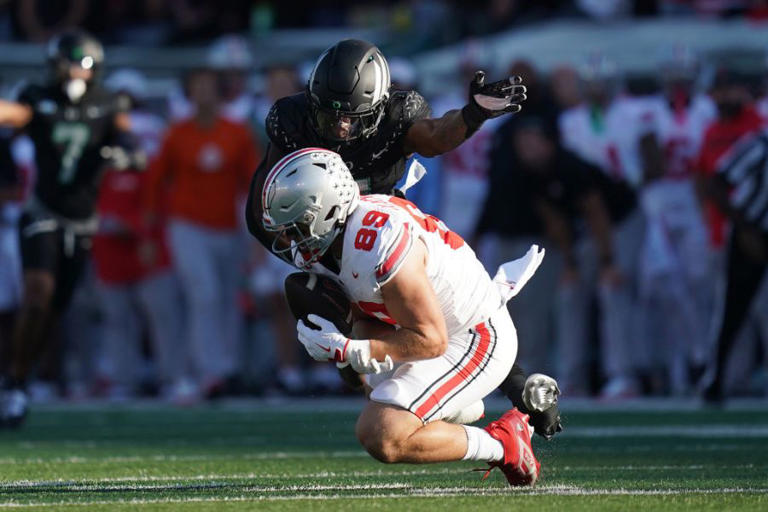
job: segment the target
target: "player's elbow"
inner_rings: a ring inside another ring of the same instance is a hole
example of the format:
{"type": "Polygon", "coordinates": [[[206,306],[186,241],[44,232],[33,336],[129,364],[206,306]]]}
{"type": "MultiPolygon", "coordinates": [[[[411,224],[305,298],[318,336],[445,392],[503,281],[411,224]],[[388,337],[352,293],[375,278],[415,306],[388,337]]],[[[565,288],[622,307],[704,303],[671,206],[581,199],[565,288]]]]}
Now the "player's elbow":
{"type": "Polygon", "coordinates": [[[435,142],[433,144],[430,140],[430,143],[425,145],[417,151],[421,156],[428,158],[438,156],[446,152],[439,144],[435,142]]]}

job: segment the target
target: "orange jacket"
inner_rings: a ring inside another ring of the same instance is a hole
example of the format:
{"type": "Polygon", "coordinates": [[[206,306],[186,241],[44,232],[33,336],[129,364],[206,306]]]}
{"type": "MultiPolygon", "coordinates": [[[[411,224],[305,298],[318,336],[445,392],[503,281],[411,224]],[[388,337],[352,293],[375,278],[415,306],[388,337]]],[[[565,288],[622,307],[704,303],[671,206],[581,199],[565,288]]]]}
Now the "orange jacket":
{"type": "Polygon", "coordinates": [[[184,120],[171,126],[160,151],[149,168],[149,184],[144,200],[145,209],[152,214],[163,210],[169,217],[182,219],[211,228],[228,230],[236,228],[238,221],[236,208],[239,196],[245,193],[250,179],[258,164],[260,155],[250,130],[244,125],[219,117],[211,128],[204,128],[193,119],[184,120]],[[166,196],[170,203],[164,206],[158,203],[166,196]],[[164,187],[169,187],[168,194],[164,194],[164,187]]]}

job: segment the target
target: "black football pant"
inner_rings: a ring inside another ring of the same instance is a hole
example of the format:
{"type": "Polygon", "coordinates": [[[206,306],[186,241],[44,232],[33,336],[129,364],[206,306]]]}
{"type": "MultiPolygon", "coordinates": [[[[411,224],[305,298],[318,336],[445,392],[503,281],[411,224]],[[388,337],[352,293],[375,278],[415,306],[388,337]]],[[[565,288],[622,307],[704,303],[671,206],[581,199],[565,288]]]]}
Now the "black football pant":
{"type": "Polygon", "coordinates": [[[25,212],[20,219],[19,228],[22,263],[25,274],[30,271],[40,271],[50,274],[54,282],[53,294],[47,304],[39,303],[27,296],[23,299],[17,316],[10,354],[9,377],[5,386],[23,387],[30,371],[50,347],[51,329],[58,318],[67,308],[86,265],[90,253],[91,239],[89,235],[76,233],[71,229],[63,226],[55,219],[48,216],[25,212]]]}
{"type": "MultiPolygon", "coordinates": [[[[723,390],[723,375],[727,361],[739,332],[750,312],[754,298],[759,289],[764,277],[768,261],[757,259],[746,252],[741,242],[741,228],[735,225],[731,234],[727,251],[725,295],[719,318],[714,319],[720,324],[715,336],[713,368],[709,375],[713,377],[704,390],[704,398],[715,401],[722,398],[723,390]]],[[[768,244],[768,237],[764,237],[764,243],[768,244]]]]}
{"type": "Polygon", "coordinates": [[[84,271],[90,254],[91,235],[74,233],[58,224],[52,219],[24,212],[19,222],[20,246],[24,271],[31,270],[40,270],[48,272],[55,278],[55,288],[51,306],[53,310],[59,313],[65,311],[84,271]]]}

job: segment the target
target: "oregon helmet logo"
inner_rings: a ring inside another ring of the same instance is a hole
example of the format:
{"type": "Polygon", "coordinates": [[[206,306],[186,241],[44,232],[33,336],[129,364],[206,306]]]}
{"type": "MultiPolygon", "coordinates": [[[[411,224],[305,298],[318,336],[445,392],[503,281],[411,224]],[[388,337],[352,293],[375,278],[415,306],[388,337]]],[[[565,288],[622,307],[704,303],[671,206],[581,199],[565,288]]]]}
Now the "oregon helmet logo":
{"type": "Polygon", "coordinates": [[[333,101],[332,103],[332,107],[337,110],[339,110],[341,107],[341,103],[338,101],[333,101]]]}

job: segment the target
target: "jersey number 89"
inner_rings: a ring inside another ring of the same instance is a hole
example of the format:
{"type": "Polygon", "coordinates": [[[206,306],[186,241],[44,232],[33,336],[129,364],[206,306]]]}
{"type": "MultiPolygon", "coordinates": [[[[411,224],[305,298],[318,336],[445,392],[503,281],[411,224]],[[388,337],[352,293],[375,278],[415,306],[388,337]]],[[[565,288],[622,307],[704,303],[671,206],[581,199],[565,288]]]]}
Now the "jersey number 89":
{"type": "MultiPolygon", "coordinates": [[[[361,228],[357,233],[354,242],[354,247],[359,250],[370,251],[374,246],[377,236],[377,231],[373,229],[361,228]]],[[[379,228],[383,226],[389,218],[389,214],[373,210],[371,210],[363,217],[362,224],[364,226],[371,226],[375,228],[379,228]]]]}

